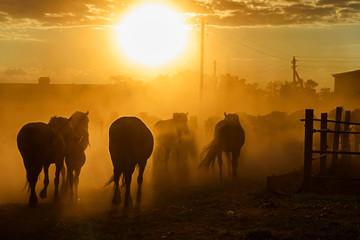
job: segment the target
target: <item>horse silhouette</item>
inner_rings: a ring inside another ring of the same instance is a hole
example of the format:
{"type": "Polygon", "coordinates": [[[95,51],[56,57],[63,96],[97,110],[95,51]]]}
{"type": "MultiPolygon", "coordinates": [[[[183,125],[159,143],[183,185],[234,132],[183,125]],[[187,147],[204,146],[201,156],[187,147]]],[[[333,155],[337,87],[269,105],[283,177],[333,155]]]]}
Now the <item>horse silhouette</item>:
{"type": "Polygon", "coordinates": [[[168,164],[171,152],[173,153],[177,161],[180,159],[180,145],[182,141],[188,136],[189,132],[187,113],[173,113],[172,119],[158,121],[154,126],[156,145],[157,146],[154,154],[156,163],[163,166],[166,170],[168,168],[168,164]]]}
{"type": "Polygon", "coordinates": [[[79,143],[83,150],[85,151],[90,144],[89,137],[88,127],[89,119],[88,117],[89,111],[88,111],[85,113],[78,111],[72,114],[72,115],[69,119],[74,130],[74,134],[79,137],[80,137],[80,139],[79,143]]]}
{"type": "Polygon", "coordinates": [[[21,128],[17,136],[17,143],[26,171],[27,180],[29,184],[30,191],[29,204],[30,207],[36,207],[38,200],[36,195],[35,188],[39,175],[44,168],[44,175],[45,173],[44,186],[40,193],[40,197],[44,199],[47,195],[47,189],[49,182],[48,170],[50,165],[54,163],[56,166],[55,177],[54,181],[55,185],[54,197],[55,201],[59,200],[58,190],[59,176],[61,170],[63,166],[66,149],[68,143],[73,140],[74,134],[72,126],[67,118],[59,117],[52,117],[48,124],[39,122],[28,123],[21,128]]]}
{"type": "Polygon", "coordinates": [[[135,117],[121,117],[112,123],[109,130],[109,149],[113,166],[113,175],[106,185],[108,185],[114,182],[115,188],[112,202],[118,206],[121,202],[121,197],[119,185],[119,180],[122,175],[122,187],[125,183],[126,192],[125,190],[125,205],[126,207],[131,200],[130,188],[132,176],[137,164],[139,167],[139,174],[137,180],[138,184],[137,201],[141,201],[141,187],[143,180],[143,175],[148,158],[150,157],[153,151],[154,141],[152,133],[142,121],[135,117]]]}
{"type": "Polygon", "coordinates": [[[224,119],[218,122],[215,126],[214,137],[212,141],[203,149],[201,154],[202,160],[199,166],[208,170],[210,166],[214,166],[215,159],[218,158],[218,162],[220,175],[221,182],[223,178],[222,173],[222,152],[225,152],[229,164],[229,168],[232,167],[232,176],[233,178],[237,177],[237,173],[238,161],[240,154],[241,149],[245,142],[245,133],[239,121],[239,116],[236,114],[228,114],[224,113],[225,117],[224,119]]]}
{"type": "Polygon", "coordinates": [[[76,111],[69,119],[72,126],[74,130],[75,138],[69,142],[66,153],[65,158],[65,163],[67,170],[67,175],[66,182],[65,191],[70,190],[70,200],[78,201],[78,191],[79,177],[82,167],[85,163],[86,159],[85,152],[84,152],[89,145],[89,141],[88,124],[89,120],[88,116],[89,112],[84,113],[82,112],[76,111]]]}

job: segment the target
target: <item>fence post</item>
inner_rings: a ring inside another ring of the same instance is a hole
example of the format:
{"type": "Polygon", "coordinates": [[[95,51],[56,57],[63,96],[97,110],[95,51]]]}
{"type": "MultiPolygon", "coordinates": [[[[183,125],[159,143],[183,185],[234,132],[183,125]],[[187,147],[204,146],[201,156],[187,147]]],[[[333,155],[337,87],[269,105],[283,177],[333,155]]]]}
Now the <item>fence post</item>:
{"type": "MultiPolygon", "coordinates": [[[[351,155],[347,154],[343,154],[341,160],[342,161],[341,164],[343,172],[344,175],[348,175],[350,173],[351,167],[351,155]]],[[[342,135],[342,151],[349,152],[350,150],[350,138],[349,133],[345,133],[343,134],[342,135]]],[[[348,123],[344,124],[344,132],[349,132],[350,130],[350,124],[351,111],[346,111],[345,114],[345,122],[347,122],[348,123]]]]}
{"type": "Polygon", "coordinates": [[[326,174],[326,168],[327,156],[325,153],[325,152],[327,149],[327,131],[326,133],[327,127],[327,122],[328,114],[326,113],[321,113],[321,130],[322,130],[320,134],[320,156],[321,154],[320,161],[320,170],[319,175],[321,176],[325,176],[326,174]]]}
{"type": "MultiPolygon", "coordinates": [[[[338,152],[339,146],[339,133],[341,125],[339,122],[341,121],[342,109],[342,107],[337,107],[336,110],[336,114],[335,121],[339,121],[335,124],[334,132],[335,130],[333,141],[333,151],[336,152],[338,152]]],[[[332,160],[331,165],[329,171],[330,173],[334,173],[337,174],[338,168],[339,166],[338,155],[339,154],[335,153],[332,156],[332,160]]]]}
{"type": "Polygon", "coordinates": [[[312,109],[306,109],[305,116],[305,133],[304,154],[304,179],[303,186],[304,190],[308,190],[311,186],[312,176],[312,155],[313,135],[313,120],[314,110],[312,109]]]}

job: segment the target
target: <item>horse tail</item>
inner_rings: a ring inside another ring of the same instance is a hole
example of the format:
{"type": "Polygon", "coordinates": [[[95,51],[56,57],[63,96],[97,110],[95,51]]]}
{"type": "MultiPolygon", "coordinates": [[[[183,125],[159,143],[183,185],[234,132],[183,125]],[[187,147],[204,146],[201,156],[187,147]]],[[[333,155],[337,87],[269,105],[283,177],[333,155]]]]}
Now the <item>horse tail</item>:
{"type": "Polygon", "coordinates": [[[30,185],[27,179],[22,190],[22,192],[25,191],[26,188],[27,192],[30,192],[30,185]]]}
{"type": "Polygon", "coordinates": [[[114,175],[105,183],[104,187],[106,187],[111,184],[111,183],[115,181],[114,176],[114,175]]]}
{"type": "Polygon", "coordinates": [[[214,166],[214,163],[217,155],[219,151],[217,141],[213,140],[210,143],[202,149],[201,154],[201,158],[202,160],[200,164],[199,165],[200,168],[205,168],[206,170],[210,168],[210,166],[214,166]]]}
{"type": "MultiPolygon", "coordinates": [[[[104,187],[106,187],[112,183],[113,182],[115,182],[115,177],[114,175],[105,183],[104,187]]],[[[122,177],[122,183],[121,187],[124,187],[125,185],[125,179],[126,178],[122,177]]],[[[122,175],[123,177],[123,173],[120,174],[120,179],[122,175]]]]}

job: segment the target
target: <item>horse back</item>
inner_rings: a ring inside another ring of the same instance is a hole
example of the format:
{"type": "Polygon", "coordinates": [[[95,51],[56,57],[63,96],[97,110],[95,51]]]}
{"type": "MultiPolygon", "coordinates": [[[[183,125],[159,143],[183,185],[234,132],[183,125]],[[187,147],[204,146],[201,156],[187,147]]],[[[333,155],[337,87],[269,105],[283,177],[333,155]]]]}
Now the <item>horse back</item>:
{"type": "Polygon", "coordinates": [[[17,142],[18,148],[23,158],[25,165],[26,165],[28,161],[36,162],[42,164],[48,161],[49,163],[53,162],[57,159],[59,159],[64,156],[65,150],[65,144],[63,139],[50,127],[46,123],[36,122],[34,123],[29,123],[23,126],[19,132],[17,136],[17,142]]]}
{"type": "Polygon", "coordinates": [[[231,148],[235,148],[242,147],[245,141],[245,133],[240,123],[235,123],[224,120],[222,120],[216,124],[214,137],[219,143],[230,147],[231,148]]]}
{"type": "Polygon", "coordinates": [[[115,157],[119,155],[123,155],[130,156],[137,159],[143,159],[147,160],[151,155],[153,150],[154,140],[151,132],[143,122],[139,119],[135,117],[123,117],[118,119],[110,126],[109,133],[109,146],[110,154],[115,157]]]}

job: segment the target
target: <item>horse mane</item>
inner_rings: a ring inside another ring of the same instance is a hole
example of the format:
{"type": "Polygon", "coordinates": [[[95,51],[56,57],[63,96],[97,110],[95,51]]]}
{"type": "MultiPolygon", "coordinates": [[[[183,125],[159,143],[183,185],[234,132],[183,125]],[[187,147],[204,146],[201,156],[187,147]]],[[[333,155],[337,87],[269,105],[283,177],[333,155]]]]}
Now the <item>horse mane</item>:
{"type": "Polygon", "coordinates": [[[49,126],[58,131],[62,131],[65,125],[69,124],[71,126],[69,119],[63,117],[59,117],[55,116],[53,118],[52,116],[48,123],[49,126]]]}
{"type": "Polygon", "coordinates": [[[67,142],[73,138],[74,136],[74,130],[68,118],[53,116],[48,123],[48,127],[49,125],[58,135],[62,137],[65,142],[67,142]]]}

